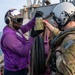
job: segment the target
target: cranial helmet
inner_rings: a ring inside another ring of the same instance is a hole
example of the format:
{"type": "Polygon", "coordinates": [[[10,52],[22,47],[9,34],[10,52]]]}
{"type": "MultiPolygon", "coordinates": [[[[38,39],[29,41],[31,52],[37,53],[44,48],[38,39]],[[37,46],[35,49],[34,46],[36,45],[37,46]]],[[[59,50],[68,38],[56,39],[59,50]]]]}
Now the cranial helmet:
{"type": "Polygon", "coordinates": [[[57,22],[58,26],[58,27],[62,27],[66,25],[66,24],[72,20],[75,20],[75,8],[73,4],[68,2],[64,2],[59,4],[54,8],[53,12],[54,16],[53,14],[53,19],[57,22]]]}
{"type": "Polygon", "coordinates": [[[14,22],[19,24],[23,22],[23,18],[21,14],[18,10],[14,9],[10,9],[10,11],[9,9],[5,15],[5,19],[4,17],[5,21],[5,23],[8,24],[10,24],[12,20],[13,22],[14,20],[14,22]]]}

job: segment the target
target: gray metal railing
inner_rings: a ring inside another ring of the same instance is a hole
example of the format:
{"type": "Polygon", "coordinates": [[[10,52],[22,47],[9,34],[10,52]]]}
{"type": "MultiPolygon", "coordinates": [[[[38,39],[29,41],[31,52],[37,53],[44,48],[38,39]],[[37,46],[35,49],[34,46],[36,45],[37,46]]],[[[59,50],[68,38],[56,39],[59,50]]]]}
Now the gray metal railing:
{"type": "Polygon", "coordinates": [[[75,0],[60,0],[60,2],[75,2],[75,0]]]}

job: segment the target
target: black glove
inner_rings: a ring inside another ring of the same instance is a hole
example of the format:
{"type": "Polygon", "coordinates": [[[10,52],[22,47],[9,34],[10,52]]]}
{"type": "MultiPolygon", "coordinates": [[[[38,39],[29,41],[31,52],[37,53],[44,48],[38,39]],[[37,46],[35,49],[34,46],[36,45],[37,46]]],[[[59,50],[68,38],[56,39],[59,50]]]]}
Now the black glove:
{"type": "Polygon", "coordinates": [[[41,11],[36,11],[35,15],[35,19],[37,17],[42,17],[43,16],[43,12],[41,11]]]}
{"type": "Polygon", "coordinates": [[[33,38],[34,38],[43,32],[43,30],[36,30],[35,32],[34,28],[32,28],[31,35],[33,38]]]}

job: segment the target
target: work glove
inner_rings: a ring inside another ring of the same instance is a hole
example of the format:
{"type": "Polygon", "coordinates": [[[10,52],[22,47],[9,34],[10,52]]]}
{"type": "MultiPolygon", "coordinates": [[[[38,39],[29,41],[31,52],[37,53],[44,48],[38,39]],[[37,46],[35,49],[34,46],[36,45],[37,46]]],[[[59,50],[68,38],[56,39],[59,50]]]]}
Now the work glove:
{"type": "Polygon", "coordinates": [[[33,27],[31,32],[31,36],[34,38],[43,32],[43,30],[34,30],[34,27],[33,27]]]}
{"type": "Polygon", "coordinates": [[[42,17],[43,16],[43,12],[41,11],[36,11],[35,15],[35,19],[37,17],[42,17]]]}

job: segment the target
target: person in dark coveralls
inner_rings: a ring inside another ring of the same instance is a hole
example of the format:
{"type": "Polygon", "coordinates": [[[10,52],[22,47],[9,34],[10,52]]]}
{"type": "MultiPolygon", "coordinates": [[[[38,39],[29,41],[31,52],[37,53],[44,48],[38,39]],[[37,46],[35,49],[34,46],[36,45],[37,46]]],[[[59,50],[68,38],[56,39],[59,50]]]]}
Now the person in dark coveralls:
{"type": "Polygon", "coordinates": [[[42,16],[42,12],[38,11],[40,12],[36,12],[34,18],[29,22],[25,25],[22,25],[23,21],[23,18],[20,12],[16,9],[11,9],[7,11],[5,15],[5,23],[8,24],[4,27],[3,32],[3,34],[1,40],[1,48],[4,54],[4,75],[27,75],[28,71],[28,65],[29,55],[29,51],[30,51],[32,47],[34,42],[34,38],[42,32],[43,31],[39,31],[35,32],[34,30],[31,31],[31,35],[28,41],[26,39],[23,34],[30,30],[33,26],[34,28],[35,22],[35,18],[39,16],[42,16]]]}
{"type": "Polygon", "coordinates": [[[56,52],[55,56],[56,54],[56,63],[55,61],[56,65],[56,75],[75,75],[75,6],[71,3],[67,2],[63,2],[55,6],[55,7],[53,11],[53,17],[54,21],[58,24],[58,29],[54,27],[49,23],[45,20],[42,21],[46,24],[44,25],[48,27],[50,31],[52,31],[53,34],[55,38],[52,40],[51,45],[52,46],[51,49],[53,49],[53,46],[56,52]]]}

